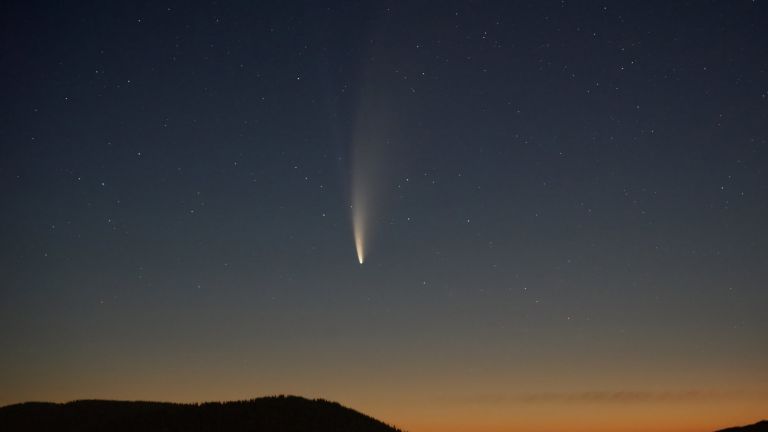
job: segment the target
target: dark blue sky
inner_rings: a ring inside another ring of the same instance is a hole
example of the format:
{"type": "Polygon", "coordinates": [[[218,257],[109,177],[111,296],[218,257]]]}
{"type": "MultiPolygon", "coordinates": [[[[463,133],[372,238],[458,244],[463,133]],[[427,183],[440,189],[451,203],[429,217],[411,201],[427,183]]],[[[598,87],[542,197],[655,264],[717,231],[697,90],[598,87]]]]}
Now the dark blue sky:
{"type": "MultiPolygon", "coordinates": [[[[768,31],[768,5],[761,1],[634,2],[305,2],[138,2],[126,3],[4,2],[0,8],[0,193],[3,203],[0,219],[0,403],[93,397],[177,400],[230,399],[276,393],[297,393],[339,400],[417,432],[476,425],[477,430],[539,430],[557,425],[530,420],[519,400],[545,391],[551,404],[580,392],[637,391],[653,400],[657,392],[710,395],[652,406],[641,417],[692,428],[672,412],[701,412],[698,428],[716,425],[724,417],[746,422],[768,395],[768,290],[768,31]],[[365,265],[356,261],[350,210],[355,150],[367,152],[371,142],[380,143],[361,170],[375,177],[365,265]],[[493,394],[488,424],[476,424],[475,402],[493,394]],[[721,417],[705,407],[715,399],[722,405],[721,417]]],[[[611,425],[633,423],[637,412],[623,404],[610,408],[611,425]]]]}

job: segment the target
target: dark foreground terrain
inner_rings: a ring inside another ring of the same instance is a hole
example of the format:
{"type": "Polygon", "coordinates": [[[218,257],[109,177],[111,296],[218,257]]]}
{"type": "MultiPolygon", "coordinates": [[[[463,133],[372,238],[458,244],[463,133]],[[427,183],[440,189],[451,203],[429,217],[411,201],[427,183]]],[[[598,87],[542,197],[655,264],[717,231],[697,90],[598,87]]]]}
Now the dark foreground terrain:
{"type": "Polygon", "coordinates": [[[757,423],[750,425],[746,426],[729,428],[718,431],[716,432],[768,432],[768,421],[764,420],[757,423]]]}
{"type": "Polygon", "coordinates": [[[276,396],[243,401],[219,403],[187,404],[93,400],[76,401],[63,404],[34,402],[12,405],[0,408],[0,432],[30,431],[63,432],[68,431],[91,432],[139,432],[206,432],[210,431],[247,432],[397,432],[400,431],[370,417],[336,403],[323,400],[310,400],[293,396],[276,396]]]}
{"type": "MultiPolygon", "coordinates": [[[[81,400],[62,404],[38,402],[31,402],[0,407],[0,431],[7,432],[25,431],[66,432],[206,432],[210,431],[243,432],[402,432],[375,419],[336,403],[320,399],[312,400],[294,396],[274,396],[242,401],[220,403],[184,404],[135,401],[81,400]]],[[[724,429],[716,432],[768,432],[768,421],[762,421],[751,425],[724,429]]]]}

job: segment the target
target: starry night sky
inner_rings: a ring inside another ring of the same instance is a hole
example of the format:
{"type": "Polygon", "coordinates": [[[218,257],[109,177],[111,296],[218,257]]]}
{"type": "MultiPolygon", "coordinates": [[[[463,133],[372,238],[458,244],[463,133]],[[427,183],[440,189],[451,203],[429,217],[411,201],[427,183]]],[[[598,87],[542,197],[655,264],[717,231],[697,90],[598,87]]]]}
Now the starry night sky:
{"type": "Polygon", "coordinates": [[[539,1],[535,2],[3,2],[0,6],[0,380],[0,403],[88,398],[190,401],[239,399],[283,392],[332,399],[412,431],[545,431],[568,426],[571,431],[694,431],[751,422],[768,415],[768,36],[768,2],[756,1],[622,2],[539,1]],[[355,168],[372,182],[365,265],[357,263],[350,210],[355,168]],[[366,153],[366,167],[352,167],[355,151],[366,153]]]}

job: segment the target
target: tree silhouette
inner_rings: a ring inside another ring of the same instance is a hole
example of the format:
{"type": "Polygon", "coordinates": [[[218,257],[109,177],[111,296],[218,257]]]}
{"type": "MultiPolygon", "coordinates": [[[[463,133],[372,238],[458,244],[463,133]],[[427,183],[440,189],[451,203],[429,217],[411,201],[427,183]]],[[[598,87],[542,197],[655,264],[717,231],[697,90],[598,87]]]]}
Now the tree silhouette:
{"type": "Polygon", "coordinates": [[[88,432],[106,431],[115,432],[201,432],[216,431],[239,432],[402,432],[377,420],[336,403],[320,399],[312,400],[294,396],[273,396],[236,402],[191,404],[94,400],[83,400],[60,404],[34,402],[12,405],[0,408],[0,430],[11,432],[15,431],[88,432]]]}

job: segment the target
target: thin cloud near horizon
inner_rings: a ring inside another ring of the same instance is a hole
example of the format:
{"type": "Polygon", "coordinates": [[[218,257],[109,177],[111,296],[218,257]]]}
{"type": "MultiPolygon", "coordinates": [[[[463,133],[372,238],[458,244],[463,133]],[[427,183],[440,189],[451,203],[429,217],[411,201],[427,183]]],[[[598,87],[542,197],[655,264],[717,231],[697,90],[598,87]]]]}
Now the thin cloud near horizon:
{"type": "Polygon", "coordinates": [[[507,403],[530,404],[560,404],[583,403],[626,403],[691,402],[730,400],[738,399],[743,400],[768,399],[768,392],[692,390],[682,391],[594,391],[572,392],[542,392],[511,394],[495,394],[479,395],[453,400],[457,402],[476,404],[503,404],[507,403]]]}

